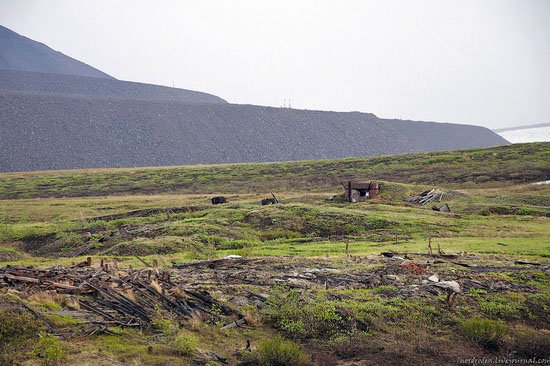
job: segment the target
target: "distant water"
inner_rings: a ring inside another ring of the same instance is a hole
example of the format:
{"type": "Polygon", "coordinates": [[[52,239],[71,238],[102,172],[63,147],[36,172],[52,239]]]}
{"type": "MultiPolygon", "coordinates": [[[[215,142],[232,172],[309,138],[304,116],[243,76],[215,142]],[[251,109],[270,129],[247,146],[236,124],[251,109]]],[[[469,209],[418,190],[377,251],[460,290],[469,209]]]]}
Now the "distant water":
{"type": "Polygon", "coordinates": [[[540,127],[538,128],[522,129],[498,132],[498,134],[507,140],[513,143],[541,142],[542,141],[550,141],[550,127],[540,127]]]}

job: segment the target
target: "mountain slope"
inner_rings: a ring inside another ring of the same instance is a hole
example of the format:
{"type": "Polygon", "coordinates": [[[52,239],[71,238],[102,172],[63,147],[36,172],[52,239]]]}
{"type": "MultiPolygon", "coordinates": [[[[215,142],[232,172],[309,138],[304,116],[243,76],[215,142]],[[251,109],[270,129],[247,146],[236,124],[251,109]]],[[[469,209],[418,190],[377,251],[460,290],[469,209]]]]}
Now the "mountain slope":
{"type": "Polygon", "coordinates": [[[380,119],[372,114],[354,112],[341,113],[229,104],[221,98],[206,93],[116,80],[102,72],[0,26],[0,68],[13,69],[0,71],[0,172],[60,169],[173,165],[323,159],[456,149],[498,145],[509,143],[488,129],[473,126],[380,119]]]}
{"type": "Polygon", "coordinates": [[[16,171],[85,168],[149,166],[267,161],[304,160],[441,150],[453,148],[466,148],[507,144],[506,140],[487,129],[475,126],[442,124],[434,127],[431,123],[382,120],[371,114],[311,111],[220,103],[203,103],[159,102],[86,96],[72,96],[4,90],[0,92],[0,164],[0,171],[16,171]],[[413,130],[421,131],[428,126],[431,134],[423,139],[406,131],[399,124],[407,124],[413,130]]]}
{"type": "Polygon", "coordinates": [[[5,27],[0,26],[0,69],[16,70],[21,71],[29,71],[86,76],[92,77],[113,79],[112,77],[84,63],[67,56],[45,45],[18,34],[5,27]]]}
{"type": "Polygon", "coordinates": [[[192,103],[227,103],[223,99],[210,94],[194,91],[148,84],[100,78],[31,72],[0,70],[0,90],[8,90],[33,93],[61,94],[72,96],[107,97],[113,98],[158,101],[172,101],[192,103]]]}

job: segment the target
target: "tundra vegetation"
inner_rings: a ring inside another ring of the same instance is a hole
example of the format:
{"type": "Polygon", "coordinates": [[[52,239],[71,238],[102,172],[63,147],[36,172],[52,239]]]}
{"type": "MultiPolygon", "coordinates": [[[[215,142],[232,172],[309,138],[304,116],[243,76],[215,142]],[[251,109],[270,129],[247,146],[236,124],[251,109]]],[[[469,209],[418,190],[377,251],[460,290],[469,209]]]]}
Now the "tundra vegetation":
{"type": "Polygon", "coordinates": [[[163,269],[177,263],[239,255],[254,261],[217,268],[168,269],[194,286],[209,292],[219,303],[241,314],[246,321],[238,327],[220,329],[232,321],[214,306],[205,314],[182,319],[159,310],[148,328],[140,329],[111,325],[105,331],[85,335],[86,321],[70,315],[80,309],[74,296],[10,285],[0,278],[0,364],[102,364],[185,365],[202,364],[285,365],[456,364],[459,359],[474,357],[550,358],[550,185],[530,183],[550,180],[550,143],[533,143],[482,149],[319,161],[152,168],[59,171],[0,174],[0,268],[70,266],[91,257],[92,266],[115,261],[121,270],[141,268],[157,259],[163,269]],[[351,179],[381,182],[381,193],[370,201],[353,204],[345,202],[340,183],[351,179]],[[405,202],[406,197],[433,188],[444,190],[442,200],[452,208],[449,214],[405,202]],[[453,306],[445,304],[446,293],[429,284],[428,277],[435,274],[442,280],[457,280],[462,290],[453,306]],[[429,241],[434,249],[459,255],[452,259],[426,256],[429,241]],[[260,200],[275,193],[280,204],[260,206],[260,200]],[[223,194],[229,203],[212,206],[210,197],[223,194]],[[244,293],[260,295],[252,302],[244,293]],[[391,258],[379,255],[394,252],[391,258]]]}

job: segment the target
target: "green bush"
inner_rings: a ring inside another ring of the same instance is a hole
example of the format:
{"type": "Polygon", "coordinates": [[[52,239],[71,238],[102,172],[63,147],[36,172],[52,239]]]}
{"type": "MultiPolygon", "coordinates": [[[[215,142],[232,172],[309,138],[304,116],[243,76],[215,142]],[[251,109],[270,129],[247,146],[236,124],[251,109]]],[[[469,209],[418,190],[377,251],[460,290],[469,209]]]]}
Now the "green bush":
{"type": "Polygon", "coordinates": [[[321,339],[322,338],[329,338],[339,333],[343,324],[343,321],[341,317],[336,311],[334,304],[326,299],[323,295],[319,295],[317,298],[310,302],[303,308],[302,319],[305,324],[307,333],[309,337],[321,339]]]}
{"type": "Polygon", "coordinates": [[[32,348],[37,339],[38,332],[44,328],[30,313],[21,313],[14,311],[0,311],[0,365],[10,365],[17,364],[29,357],[28,353],[32,348]]]}
{"type": "Polygon", "coordinates": [[[152,324],[155,328],[161,332],[166,335],[174,335],[179,329],[178,323],[171,319],[165,317],[158,306],[155,309],[156,311],[154,315],[151,320],[152,320],[152,324]]]}
{"type": "Polygon", "coordinates": [[[501,321],[495,321],[488,319],[473,318],[465,321],[460,325],[460,331],[463,336],[469,340],[488,348],[494,348],[498,349],[500,343],[507,330],[506,325],[501,321]]]}
{"type": "Polygon", "coordinates": [[[39,335],[39,340],[33,349],[33,353],[36,357],[40,358],[43,365],[54,365],[61,364],[64,357],[64,352],[56,337],[52,335],[41,332],[39,335]]]}
{"type": "Polygon", "coordinates": [[[34,338],[42,327],[30,313],[6,312],[2,311],[0,314],[0,344],[11,342],[21,342],[26,339],[30,338],[34,338]]]}
{"type": "Polygon", "coordinates": [[[303,353],[298,345],[292,341],[286,340],[280,336],[275,336],[277,337],[261,342],[259,345],[257,350],[258,354],[258,358],[261,366],[300,366],[309,364],[309,358],[303,353]]]}
{"type": "Polygon", "coordinates": [[[500,295],[492,295],[487,297],[479,299],[480,308],[482,312],[486,314],[491,315],[498,317],[502,319],[515,319],[520,317],[520,313],[525,307],[516,299],[511,299],[507,297],[500,295]]]}
{"type": "Polygon", "coordinates": [[[198,338],[194,335],[186,331],[182,331],[175,337],[171,344],[175,347],[178,353],[183,356],[190,356],[195,352],[199,342],[198,338]]]}
{"type": "Polygon", "coordinates": [[[316,299],[302,300],[298,292],[285,286],[280,286],[273,289],[271,294],[267,301],[264,312],[273,324],[278,328],[287,336],[294,339],[307,338],[327,339],[340,332],[343,325],[343,321],[340,315],[336,311],[334,304],[326,299],[323,295],[319,295],[316,299]]]}
{"type": "Polygon", "coordinates": [[[365,352],[367,347],[370,336],[367,332],[356,332],[356,333],[337,336],[331,339],[327,344],[334,353],[341,358],[348,358],[355,357],[365,352]]]}
{"type": "Polygon", "coordinates": [[[56,235],[56,241],[57,243],[66,247],[75,247],[80,245],[84,243],[81,236],[73,232],[58,232],[56,235]]]}

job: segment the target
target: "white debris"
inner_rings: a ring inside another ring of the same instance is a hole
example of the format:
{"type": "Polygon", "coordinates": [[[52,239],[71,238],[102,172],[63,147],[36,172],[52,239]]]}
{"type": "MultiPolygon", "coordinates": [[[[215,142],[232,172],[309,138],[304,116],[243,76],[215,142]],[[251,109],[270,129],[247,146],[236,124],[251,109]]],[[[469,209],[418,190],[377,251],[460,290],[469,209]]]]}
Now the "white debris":
{"type": "Polygon", "coordinates": [[[429,277],[428,280],[432,282],[439,282],[439,277],[438,279],[437,275],[433,275],[429,277]]]}
{"type": "Polygon", "coordinates": [[[532,183],[530,184],[534,185],[545,185],[550,184],[550,180],[545,180],[547,181],[543,181],[532,183]]]}
{"type": "Polygon", "coordinates": [[[223,258],[226,259],[238,259],[243,257],[239,255],[229,255],[223,258]]]}
{"type": "Polygon", "coordinates": [[[441,281],[433,284],[448,291],[456,293],[460,293],[461,292],[460,285],[455,281],[441,281]]]}

